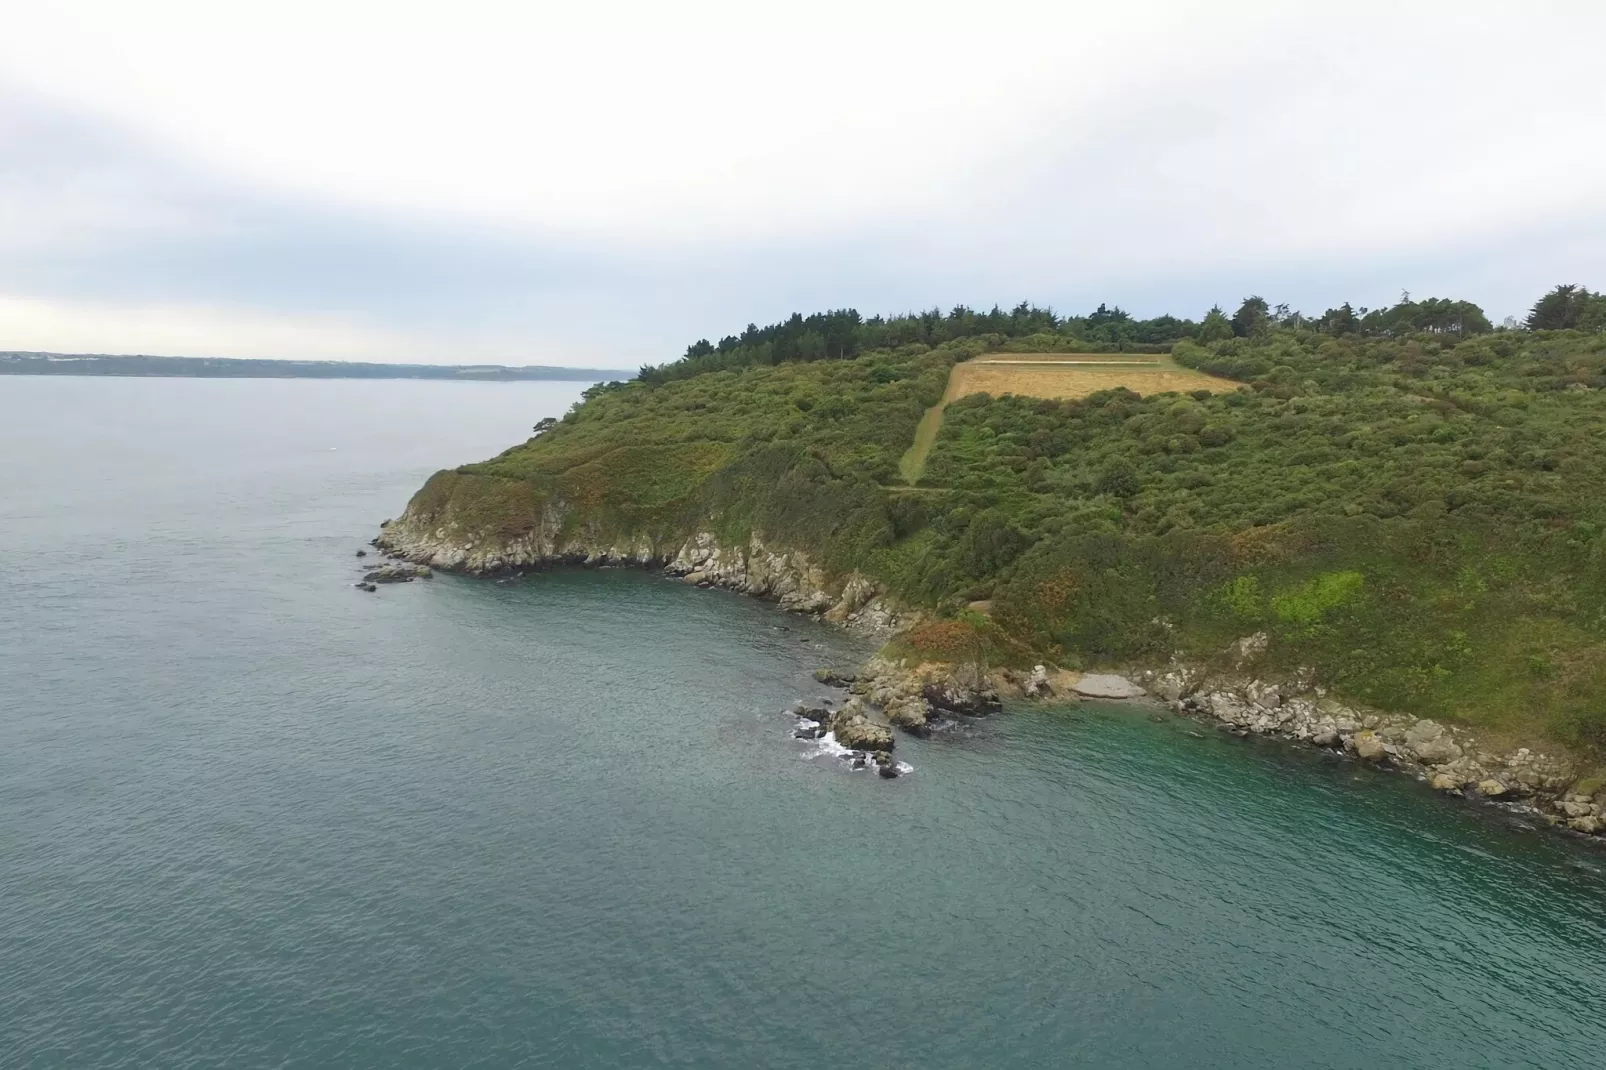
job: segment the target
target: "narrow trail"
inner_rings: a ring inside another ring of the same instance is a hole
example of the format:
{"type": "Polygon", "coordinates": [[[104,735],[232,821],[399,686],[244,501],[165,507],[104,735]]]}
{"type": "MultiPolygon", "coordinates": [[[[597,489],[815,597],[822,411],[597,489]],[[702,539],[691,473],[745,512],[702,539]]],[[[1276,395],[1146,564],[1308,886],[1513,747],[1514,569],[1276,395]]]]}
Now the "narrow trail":
{"type": "Polygon", "coordinates": [[[944,410],[948,400],[945,395],[944,400],[929,408],[918,423],[912,445],[900,459],[899,470],[904,482],[912,486],[917,484],[924,472],[926,461],[939,433],[942,423],[944,410]]]}

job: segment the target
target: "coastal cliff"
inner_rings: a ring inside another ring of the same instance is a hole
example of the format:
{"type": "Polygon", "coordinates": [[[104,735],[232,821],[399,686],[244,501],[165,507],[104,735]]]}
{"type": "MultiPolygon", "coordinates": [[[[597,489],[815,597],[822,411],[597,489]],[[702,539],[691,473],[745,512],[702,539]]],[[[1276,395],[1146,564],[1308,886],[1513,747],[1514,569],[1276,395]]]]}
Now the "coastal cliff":
{"type": "Polygon", "coordinates": [[[890,638],[880,668],[864,667],[861,697],[900,729],[927,733],[951,716],[982,716],[1003,694],[1057,695],[1056,672],[1122,671],[1188,713],[1245,733],[1279,735],[1399,766],[1449,790],[1532,799],[1582,833],[1592,827],[1606,739],[1606,464],[1597,442],[1606,424],[1606,332],[1435,327],[1434,303],[1404,303],[1368,322],[1254,321],[1243,335],[1167,320],[1168,342],[1135,355],[1084,323],[1037,309],[864,320],[842,310],[691,347],[686,358],[587,391],[583,402],[495,458],[435,474],[379,539],[386,550],[432,567],[482,574],[583,564],[659,567],[694,584],[732,588],[890,638]],[[998,396],[969,392],[979,365],[998,396]]]}
{"type": "MultiPolygon", "coordinates": [[[[451,496],[442,501],[426,487],[399,517],[385,524],[375,542],[381,549],[407,560],[445,570],[481,575],[549,569],[566,565],[655,567],[695,585],[715,586],[778,602],[786,610],[812,614],[870,635],[889,635],[910,625],[919,615],[886,596],[879,586],[858,572],[832,576],[800,549],[768,545],[757,531],[734,545],[705,530],[678,537],[661,533],[609,534],[560,499],[532,505],[526,529],[481,529],[454,507],[451,496]]],[[[519,488],[500,488],[492,493],[519,495],[519,488]]],[[[462,480],[450,473],[440,473],[435,479],[462,480]]]]}
{"type": "MultiPolygon", "coordinates": [[[[1215,666],[1173,660],[1165,667],[1127,669],[1140,685],[1114,689],[1086,687],[1081,673],[1039,665],[1031,672],[989,666],[975,660],[936,661],[907,656],[893,645],[850,674],[822,670],[822,681],[846,685],[859,697],[843,713],[923,736],[952,718],[984,716],[1001,708],[1001,696],[1048,702],[1076,702],[1093,696],[1148,700],[1239,735],[1256,735],[1334,751],[1420,779],[1448,795],[1498,804],[1543,823],[1595,838],[1606,833],[1606,781],[1581,775],[1576,761],[1523,746],[1500,751],[1464,727],[1343,703],[1305,673],[1284,679],[1261,673],[1269,637],[1258,635],[1239,640],[1215,666]]],[[[374,543],[392,555],[433,568],[485,576],[572,566],[621,566],[658,569],[693,585],[731,589],[877,637],[893,638],[930,618],[894,600],[861,573],[833,577],[803,551],[772,545],[753,533],[745,544],[727,546],[710,530],[684,537],[607,536],[581,522],[567,503],[545,502],[529,531],[473,531],[449,510],[430,511],[433,496],[422,494],[401,516],[385,524],[374,543]]]]}

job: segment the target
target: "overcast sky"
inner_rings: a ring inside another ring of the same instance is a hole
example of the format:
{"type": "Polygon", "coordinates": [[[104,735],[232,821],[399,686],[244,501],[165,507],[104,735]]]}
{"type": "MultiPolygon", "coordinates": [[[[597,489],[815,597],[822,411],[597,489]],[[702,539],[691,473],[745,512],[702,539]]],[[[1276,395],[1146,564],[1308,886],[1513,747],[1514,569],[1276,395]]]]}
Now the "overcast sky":
{"type": "Polygon", "coordinates": [[[1109,301],[1140,315],[1197,315],[1254,293],[1316,313],[1334,304],[1390,304],[1401,292],[1476,300],[1498,321],[1561,281],[1606,289],[1606,2],[1544,2],[1008,3],[589,4],[580,23],[567,4],[254,2],[0,0],[0,349],[626,366],[674,358],[691,340],[830,306],[871,312],[1032,301],[1072,313],[1109,301]]]}

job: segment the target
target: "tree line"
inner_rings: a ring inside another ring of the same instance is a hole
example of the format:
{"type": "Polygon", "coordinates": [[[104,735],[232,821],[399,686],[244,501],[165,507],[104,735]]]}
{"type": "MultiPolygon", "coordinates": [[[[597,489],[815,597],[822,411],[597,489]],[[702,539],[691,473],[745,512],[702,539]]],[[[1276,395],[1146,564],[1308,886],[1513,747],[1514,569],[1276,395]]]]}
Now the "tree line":
{"type": "MultiPolygon", "coordinates": [[[[654,385],[715,371],[792,362],[851,359],[871,350],[895,350],[909,346],[928,348],[963,339],[996,336],[1000,341],[1033,339],[1047,349],[1072,343],[1099,350],[1164,349],[1184,339],[1205,343],[1257,337],[1276,327],[1307,329],[1337,337],[1392,338],[1424,333],[1460,338],[1497,331],[1481,307],[1469,301],[1440,298],[1413,300],[1407,291],[1396,304],[1383,308],[1356,307],[1347,302],[1314,318],[1256,295],[1245,298],[1231,316],[1218,304],[1197,321],[1167,315],[1139,320],[1118,306],[1101,305],[1086,315],[1064,316],[1025,301],[1006,311],[997,306],[984,312],[964,306],[866,318],[851,308],[793,316],[762,328],[750,322],[742,333],[693,343],[677,361],[641,367],[638,380],[654,385]]],[[[1536,302],[1523,322],[1503,325],[1498,330],[1563,330],[1606,331],[1606,294],[1573,284],[1557,286],[1536,302]]]]}

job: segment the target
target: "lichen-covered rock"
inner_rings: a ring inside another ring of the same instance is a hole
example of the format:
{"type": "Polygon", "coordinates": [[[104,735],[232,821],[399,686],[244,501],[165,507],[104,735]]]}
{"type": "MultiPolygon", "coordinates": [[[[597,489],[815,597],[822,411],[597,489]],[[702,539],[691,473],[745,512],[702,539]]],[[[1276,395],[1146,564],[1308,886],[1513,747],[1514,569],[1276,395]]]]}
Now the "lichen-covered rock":
{"type": "Polygon", "coordinates": [[[861,702],[851,701],[833,715],[829,724],[837,743],[850,749],[870,751],[891,751],[894,746],[894,737],[891,729],[887,726],[871,720],[861,702]]]}
{"type": "Polygon", "coordinates": [[[957,675],[927,683],[922,687],[921,696],[932,707],[957,713],[972,715],[986,714],[1000,707],[1000,700],[996,691],[984,685],[973,685],[959,679],[957,675]]]}
{"type": "Polygon", "coordinates": [[[1451,792],[1458,791],[1462,788],[1463,782],[1460,778],[1453,774],[1441,772],[1433,775],[1430,781],[1430,786],[1435,790],[1451,792]]]}
{"type": "Polygon", "coordinates": [[[1372,730],[1363,730],[1352,736],[1352,742],[1356,755],[1364,760],[1375,761],[1384,760],[1387,756],[1387,746],[1382,737],[1372,730]]]}
{"type": "Polygon", "coordinates": [[[884,706],[884,714],[892,725],[916,735],[923,736],[929,734],[932,709],[923,699],[908,697],[900,697],[884,706]]]}
{"type": "Polygon", "coordinates": [[[1505,784],[1498,780],[1491,778],[1480,781],[1476,786],[1478,791],[1482,795],[1489,798],[1497,798],[1507,794],[1508,790],[1505,784]]]}
{"type": "Polygon", "coordinates": [[[1462,750],[1455,742],[1453,736],[1442,726],[1431,720],[1424,719],[1418,721],[1404,733],[1403,742],[1414,754],[1417,759],[1428,764],[1440,764],[1452,761],[1462,756],[1462,750]]]}

